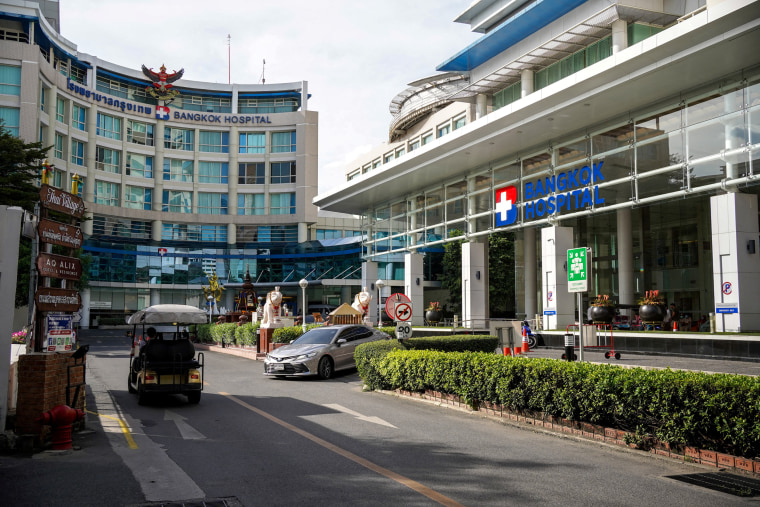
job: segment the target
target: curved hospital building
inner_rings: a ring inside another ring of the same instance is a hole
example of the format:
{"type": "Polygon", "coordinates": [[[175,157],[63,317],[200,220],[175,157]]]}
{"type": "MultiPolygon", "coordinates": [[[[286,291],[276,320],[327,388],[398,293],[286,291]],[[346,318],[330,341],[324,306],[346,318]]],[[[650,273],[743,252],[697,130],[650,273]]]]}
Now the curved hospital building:
{"type": "Polygon", "coordinates": [[[58,1],[27,2],[10,0],[0,3],[0,117],[11,132],[27,142],[39,141],[49,147],[49,185],[70,191],[73,181],[86,204],[88,221],[83,223],[85,253],[92,255],[89,289],[83,291],[82,325],[123,321],[124,315],[158,302],[205,305],[202,288],[213,273],[227,289],[219,306],[234,309],[236,292],[248,271],[259,296],[279,285],[291,309],[301,308],[300,278],[308,278],[310,303],[338,304],[360,290],[360,222],[348,215],[318,211],[312,202],[318,191],[318,113],[309,110],[307,81],[277,84],[220,84],[188,80],[194,69],[182,69],[182,60],[144,62],[144,70],[126,68],[77,51],[76,45],[59,35],[58,1]]]}
{"type": "Polygon", "coordinates": [[[489,320],[489,282],[501,274],[489,272],[488,237],[508,230],[515,238],[517,316],[539,316],[545,329],[562,329],[576,321],[579,308],[568,271],[567,250],[584,247],[591,254],[588,288],[582,295],[582,308],[599,293],[631,307],[649,291],[655,291],[696,321],[704,315],[715,314],[717,331],[759,331],[760,325],[760,229],[758,222],[760,171],[760,2],[745,0],[542,0],[516,1],[480,0],[467,5],[457,19],[482,36],[399,93],[390,104],[392,116],[386,143],[347,168],[345,184],[314,199],[321,209],[362,215],[365,255],[362,278],[365,285],[381,274],[403,272],[404,289],[417,309],[425,303],[420,279],[427,281],[424,259],[428,250],[462,239],[462,318],[466,326],[489,320]]]}

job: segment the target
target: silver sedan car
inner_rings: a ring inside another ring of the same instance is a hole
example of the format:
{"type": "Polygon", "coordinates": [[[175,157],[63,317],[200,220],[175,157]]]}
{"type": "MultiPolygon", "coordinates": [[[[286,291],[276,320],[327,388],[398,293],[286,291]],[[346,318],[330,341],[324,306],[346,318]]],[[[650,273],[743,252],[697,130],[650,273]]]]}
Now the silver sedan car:
{"type": "Polygon", "coordinates": [[[389,339],[388,335],[373,328],[362,325],[336,325],[315,328],[311,329],[289,344],[281,347],[267,354],[264,363],[265,367],[264,374],[271,376],[300,376],[317,375],[324,380],[330,378],[334,372],[355,367],[354,352],[358,345],[376,340],[389,339]]]}

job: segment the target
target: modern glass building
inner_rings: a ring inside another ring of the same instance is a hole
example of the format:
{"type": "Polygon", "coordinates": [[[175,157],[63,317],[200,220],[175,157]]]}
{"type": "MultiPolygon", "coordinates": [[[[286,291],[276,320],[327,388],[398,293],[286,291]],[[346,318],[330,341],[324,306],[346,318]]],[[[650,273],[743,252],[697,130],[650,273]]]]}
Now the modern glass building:
{"type": "MultiPolygon", "coordinates": [[[[167,70],[161,61],[145,62],[143,69],[129,69],[80,52],[58,32],[58,2],[0,2],[0,117],[14,134],[28,142],[39,140],[51,147],[49,184],[69,191],[73,181],[87,208],[84,251],[92,256],[89,290],[83,291],[83,326],[106,319],[123,320],[124,315],[156,303],[206,304],[201,290],[213,272],[228,290],[220,306],[233,310],[238,289],[248,271],[261,296],[278,284],[292,309],[301,308],[299,280],[306,277],[310,282],[307,298],[312,303],[339,304],[360,290],[360,222],[348,215],[319,212],[312,202],[318,191],[318,113],[309,109],[307,81],[277,84],[216,84],[185,79],[193,70],[167,70]]],[[[181,60],[166,65],[182,67],[181,60]]]]}
{"type": "Polygon", "coordinates": [[[634,305],[648,291],[656,290],[695,320],[715,312],[719,331],[760,331],[760,231],[757,206],[760,182],[760,1],[537,0],[508,2],[486,1],[473,2],[455,21],[470,24],[482,37],[437,67],[438,74],[411,84],[392,101],[388,144],[347,168],[345,185],[315,198],[322,208],[364,216],[365,284],[391,263],[400,265],[406,293],[420,306],[424,296],[416,281],[426,276],[421,259],[424,249],[463,238],[463,320],[474,327],[488,318],[489,269],[485,239],[498,231],[515,231],[517,238],[517,315],[531,318],[538,314],[545,328],[561,329],[577,320],[577,297],[568,290],[567,249],[586,247],[592,252],[590,287],[581,304],[602,293],[623,304],[634,305]]]}

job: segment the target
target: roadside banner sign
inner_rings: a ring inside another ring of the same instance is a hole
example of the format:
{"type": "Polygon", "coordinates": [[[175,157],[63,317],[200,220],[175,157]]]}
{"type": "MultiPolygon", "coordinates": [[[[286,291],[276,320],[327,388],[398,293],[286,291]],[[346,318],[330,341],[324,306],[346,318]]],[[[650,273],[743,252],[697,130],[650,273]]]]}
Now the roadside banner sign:
{"type": "Polygon", "coordinates": [[[591,255],[585,247],[566,250],[567,252],[568,292],[584,292],[588,291],[589,268],[591,260],[591,255]]]}

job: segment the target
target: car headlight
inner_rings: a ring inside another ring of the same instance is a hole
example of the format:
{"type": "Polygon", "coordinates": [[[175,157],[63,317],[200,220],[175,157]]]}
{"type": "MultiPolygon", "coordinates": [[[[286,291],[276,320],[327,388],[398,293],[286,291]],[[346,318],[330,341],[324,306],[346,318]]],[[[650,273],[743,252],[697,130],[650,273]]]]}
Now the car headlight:
{"type": "Polygon", "coordinates": [[[303,360],[308,359],[313,357],[317,354],[315,351],[299,355],[295,357],[295,360],[303,360]]]}
{"type": "Polygon", "coordinates": [[[271,361],[270,355],[268,352],[265,357],[265,360],[269,361],[270,359],[271,361]]]}

